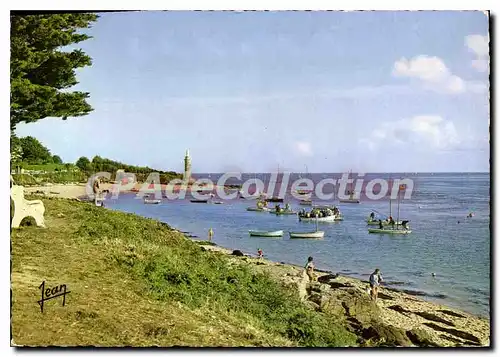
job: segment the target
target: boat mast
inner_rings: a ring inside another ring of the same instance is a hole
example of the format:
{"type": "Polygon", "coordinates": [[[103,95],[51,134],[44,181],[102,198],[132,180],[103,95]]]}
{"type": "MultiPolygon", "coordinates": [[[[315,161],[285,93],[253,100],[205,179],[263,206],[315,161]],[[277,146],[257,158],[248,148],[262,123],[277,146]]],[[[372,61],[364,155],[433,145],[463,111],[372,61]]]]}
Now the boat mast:
{"type": "Polygon", "coordinates": [[[398,185],[398,208],[397,219],[396,223],[398,227],[399,226],[399,222],[400,210],[400,188],[398,185]]]}

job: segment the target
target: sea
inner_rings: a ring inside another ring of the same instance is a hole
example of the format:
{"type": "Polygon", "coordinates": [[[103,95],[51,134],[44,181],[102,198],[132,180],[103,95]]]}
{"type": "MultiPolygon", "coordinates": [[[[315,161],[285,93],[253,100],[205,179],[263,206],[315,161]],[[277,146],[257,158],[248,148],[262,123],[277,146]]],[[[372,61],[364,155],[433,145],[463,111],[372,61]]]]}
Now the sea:
{"type": "MultiPolygon", "coordinates": [[[[312,199],[315,204],[336,205],[344,215],[344,221],[332,223],[318,223],[319,229],[326,232],[322,240],[300,239],[289,239],[287,232],[312,231],[316,229],[316,222],[300,222],[297,216],[278,216],[268,213],[247,211],[246,207],[255,207],[256,200],[239,198],[225,201],[221,204],[192,203],[188,194],[185,199],[170,200],[164,197],[161,204],[146,204],[133,193],[124,193],[106,202],[106,208],[132,213],[162,221],[194,238],[207,239],[209,228],[214,230],[213,242],[221,246],[256,255],[259,248],[263,250],[265,257],[273,261],[304,266],[309,255],[313,257],[317,268],[367,280],[375,268],[379,268],[388,287],[399,289],[433,302],[463,310],[489,319],[490,311],[491,238],[490,201],[490,173],[373,173],[364,175],[365,183],[373,179],[391,180],[397,178],[409,179],[414,183],[411,197],[399,196],[397,200],[382,199],[376,200],[362,199],[360,203],[340,203],[336,197],[326,201],[319,201],[313,193],[312,199]],[[390,209],[395,220],[399,215],[400,220],[409,220],[412,233],[407,235],[385,235],[368,233],[366,219],[371,212],[376,212],[378,218],[389,214],[390,209]],[[250,237],[248,230],[285,230],[283,238],[268,238],[250,237]]],[[[317,183],[326,178],[341,178],[341,173],[309,173],[305,174],[292,174],[285,201],[295,210],[311,208],[299,205],[298,200],[290,195],[291,182],[299,178],[308,178],[317,183]]],[[[266,190],[273,177],[270,173],[243,173],[241,179],[231,178],[226,184],[242,184],[245,180],[260,179],[265,183],[266,190]]],[[[222,174],[193,174],[194,179],[207,178],[216,182],[222,174]]]]}

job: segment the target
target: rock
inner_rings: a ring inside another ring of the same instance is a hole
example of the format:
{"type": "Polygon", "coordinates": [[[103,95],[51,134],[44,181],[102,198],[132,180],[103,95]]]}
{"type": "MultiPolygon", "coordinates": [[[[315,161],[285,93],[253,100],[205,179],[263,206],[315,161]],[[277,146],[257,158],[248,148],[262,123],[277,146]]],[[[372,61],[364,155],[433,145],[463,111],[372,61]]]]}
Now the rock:
{"type": "Polygon", "coordinates": [[[382,324],[378,323],[374,323],[362,331],[362,337],[366,340],[371,340],[377,343],[378,346],[409,346],[412,344],[402,329],[392,326],[382,324]]]}
{"type": "Polygon", "coordinates": [[[316,311],[321,311],[321,306],[316,303],[312,301],[308,300],[304,302],[305,305],[312,309],[316,311]]]}
{"type": "Polygon", "coordinates": [[[324,305],[327,299],[324,295],[320,294],[321,293],[312,292],[309,297],[309,300],[315,303],[321,307],[324,305]]]}
{"type": "Polygon", "coordinates": [[[233,250],[232,254],[230,255],[239,256],[244,256],[244,254],[239,250],[233,250]]]}
{"type": "Polygon", "coordinates": [[[310,292],[314,292],[323,293],[327,292],[330,288],[330,286],[325,284],[321,284],[316,282],[312,282],[307,285],[307,291],[310,292]]]}
{"type": "Polygon", "coordinates": [[[328,284],[332,289],[343,288],[350,288],[355,287],[350,283],[345,283],[333,282],[329,282],[328,284]]]}
{"type": "Polygon", "coordinates": [[[411,311],[406,309],[399,305],[392,305],[387,308],[390,309],[400,313],[406,316],[409,316],[407,315],[413,312],[411,311]]]}
{"type": "Polygon", "coordinates": [[[408,331],[406,331],[406,335],[413,344],[420,347],[439,347],[439,345],[433,342],[432,341],[430,336],[426,331],[421,328],[413,328],[412,330],[408,331]]]}
{"type": "Polygon", "coordinates": [[[439,312],[455,317],[465,318],[466,316],[463,315],[455,312],[454,311],[446,310],[436,310],[439,312]]]}
{"type": "Polygon", "coordinates": [[[381,292],[378,292],[378,298],[382,299],[383,300],[394,300],[394,298],[388,295],[381,292]]]}
{"type": "Polygon", "coordinates": [[[330,283],[330,281],[335,279],[340,275],[338,274],[326,274],[328,275],[324,275],[317,278],[318,282],[326,284],[330,283]]]}
{"type": "Polygon", "coordinates": [[[354,317],[362,323],[368,323],[373,320],[378,318],[380,314],[380,309],[377,304],[368,297],[365,293],[360,291],[357,289],[349,289],[349,295],[345,295],[342,300],[342,306],[344,307],[346,316],[354,317]]]}
{"type": "Polygon", "coordinates": [[[425,325],[437,331],[444,332],[446,332],[452,335],[463,339],[466,340],[466,343],[474,345],[480,345],[481,341],[475,336],[468,332],[455,329],[442,327],[436,324],[432,323],[422,323],[425,325]]]}
{"type": "Polygon", "coordinates": [[[418,311],[413,313],[424,318],[428,320],[442,323],[449,326],[455,326],[453,323],[434,314],[427,312],[420,312],[418,311]]]}

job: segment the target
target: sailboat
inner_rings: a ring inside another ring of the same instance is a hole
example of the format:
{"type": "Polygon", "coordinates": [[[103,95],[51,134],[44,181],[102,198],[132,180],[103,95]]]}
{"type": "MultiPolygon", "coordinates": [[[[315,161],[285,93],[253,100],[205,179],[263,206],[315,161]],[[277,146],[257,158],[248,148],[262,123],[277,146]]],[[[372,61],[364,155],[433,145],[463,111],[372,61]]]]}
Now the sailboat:
{"type": "MultiPolygon", "coordinates": [[[[350,182],[348,192],[349,198],[345,199],[340,199],[339,197],[339,202],[342,203],[360,203],[360,200],[354,197],[355,193],[353,189],[353,184],[351,183],[350,182]]],[[[351,175],[352,175],[352,171],[350,171],[349,173],[348,180],[351,175]]]]}
{"type": "Polygon", "coordinates": [[[290,238],[313,238],[317,239],[325,237],[324,236],[325,231],[319,231],[318,228],[318,218],[316,215],[316,230],[313,232],[289,232],[290,238]]]}
{"type": "Polygon", "coordinates": [[[386,228],[369,228],[368,231],[369,233],[390,234],[408,234],[412,232],[408,224],[409,221],[407,220],[400,221],[400,191],[407,187],[404,185],[400,185],[398,192],[398,208],[397,219],[394,225],[386,228]]]}
{"type": "MultiPolygon", "coordinates": [[[[281,203],[283,203],[284,200],[278,196],[273,196],[269,198],[264,199],[268,202],[281,203]]],[[[280,183],[280,188],[278,189],[281,189],[281,182],[282,181],[278,182],[279,174],[279,166],[278,164],[277,179],[276,183],[280,183]]]]}

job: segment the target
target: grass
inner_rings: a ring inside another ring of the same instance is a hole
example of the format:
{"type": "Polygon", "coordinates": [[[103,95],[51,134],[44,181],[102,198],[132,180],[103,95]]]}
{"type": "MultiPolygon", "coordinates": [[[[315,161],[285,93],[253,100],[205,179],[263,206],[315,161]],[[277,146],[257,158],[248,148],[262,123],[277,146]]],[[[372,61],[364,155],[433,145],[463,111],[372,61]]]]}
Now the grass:
{"type": "Polygon", "coordinates": [[[77,171],[71,171],[69,172],[52,172],[44,174],[12,174],[14,181],[17,185],[28,186],[38,185],[46,183],[50,183],[59,184],[63,183],[86,182],[88,177],[83,172],[77,171]]]}
{"type": "Polygon", "coordinates": [[[336,323],[333,317],[308,309],[299,300],[295,293],[283,287],[269,276],[258,273],[223,254],[203,251],[200,246],[159,222],[124,213],[109,211],[89,204],[59,199],[43,199],[46,209],[46,229],[27,227],[12,231],[12,334],[14,343],[23,345],[178,346],[346,346],[355,344],[355,336],[336,323]],[[60,298],[46,301],[43,315],[36,301],[41,298],[38,287],[44,279],[49,287],[66,284],[71,292],[68,296],[66,306],[62,306],[60,298]]]}

